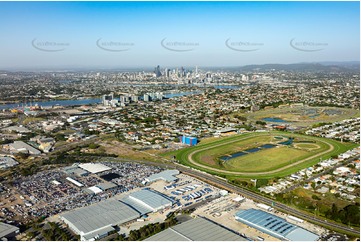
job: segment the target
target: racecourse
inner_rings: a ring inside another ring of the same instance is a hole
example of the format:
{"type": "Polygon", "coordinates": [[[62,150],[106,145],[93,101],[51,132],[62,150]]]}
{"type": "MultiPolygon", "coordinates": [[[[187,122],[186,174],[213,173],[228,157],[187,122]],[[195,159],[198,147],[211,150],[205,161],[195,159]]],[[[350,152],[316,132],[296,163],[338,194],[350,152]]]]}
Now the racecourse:
{"type": "Polygon", "coordinates": [[[176,157],[181,163],[213,174],[252,178],[266,178],[286,176],[304,168],[311,166],[317,163],[322,159],[327,159],[334,155],[337,155],[357,146],[357,144],[343,143],[334,140],[278,131],[271,132],[253,132],[216,140],[212,142],[195,146],[178,151],[176,157]],[[294,146],[283,146],[279,145],[273,148],[267,149],[252,153],[223,162],[219,160],[219,155],[230,155],[230,152],[240,150],[239,146],[249,148],[253,148],[266,143],[276,143],[274,138],[277,136],[286,137],[293,137],[299,140],[304,140],[314,142],[309,144],[305,143],[299,143],[294,146]]]}

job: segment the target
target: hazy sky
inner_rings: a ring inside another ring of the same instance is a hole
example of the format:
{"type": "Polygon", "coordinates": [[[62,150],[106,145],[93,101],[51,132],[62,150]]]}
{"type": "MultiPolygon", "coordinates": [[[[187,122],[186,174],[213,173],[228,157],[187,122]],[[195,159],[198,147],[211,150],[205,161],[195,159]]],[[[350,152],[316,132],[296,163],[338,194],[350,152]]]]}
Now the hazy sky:
{"type": "Polygon", "coordinates": [[[111,68],[115,67],[176,66],[235,66],[251,64],[312,62],[323,61],[354,61],[360,59],[360,9],[359,2],[0,2],[0,69],[13,68],[51,68],[96,67],[111,68]]]}

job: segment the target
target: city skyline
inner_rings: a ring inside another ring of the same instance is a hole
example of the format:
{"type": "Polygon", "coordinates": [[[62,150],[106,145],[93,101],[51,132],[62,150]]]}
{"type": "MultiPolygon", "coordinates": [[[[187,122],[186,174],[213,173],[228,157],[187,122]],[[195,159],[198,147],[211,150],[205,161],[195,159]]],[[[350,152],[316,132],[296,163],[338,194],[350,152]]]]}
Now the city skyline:
{"type": "Polygon", "coordinates": [[[284,64],[307,62],[342,61],[360,61],[359,36],[359,2],[0,2],[0,18],[7,24],[0,27],[1,32],[7,33],[0,38],[0,69],[39,69],[106,68],[153,67],[158,64],[163,67],[176,66],[241,66],[251,64],[279,63],[284,64]]]}

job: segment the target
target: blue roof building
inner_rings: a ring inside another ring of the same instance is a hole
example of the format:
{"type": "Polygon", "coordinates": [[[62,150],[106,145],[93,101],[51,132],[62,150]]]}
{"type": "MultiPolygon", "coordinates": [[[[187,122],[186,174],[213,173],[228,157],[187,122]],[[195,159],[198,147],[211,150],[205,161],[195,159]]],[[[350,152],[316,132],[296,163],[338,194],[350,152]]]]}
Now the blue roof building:
{"type": "Polygon", "coordinates": [[[256,229],[268,234],[273,237],[283,240],[296,241],[314,241],[318,240],[319,236],[296,225],[292,224],[288,222],[284,219],[266,212],[259,210],[255,209],[239,210],[235,215],[235,219],[256,229]]]}

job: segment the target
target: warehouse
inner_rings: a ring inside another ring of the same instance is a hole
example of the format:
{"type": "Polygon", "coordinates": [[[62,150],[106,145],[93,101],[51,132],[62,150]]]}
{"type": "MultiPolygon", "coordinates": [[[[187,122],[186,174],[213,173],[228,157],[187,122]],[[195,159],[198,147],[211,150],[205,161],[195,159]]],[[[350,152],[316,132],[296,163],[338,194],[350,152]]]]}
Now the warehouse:
{"type": "Polygon", "coordinates": [[[135,209],[141,213],[142,215],[145,214],[158,211],[166,208],[171,207],[174,202],[173,200],[165,195],[152,190],[146,189],[144,189],[139,191],[131,193],[131,194],[120,200],[123,202],[127,204],[135,209]]]}
{"type": "Polygon", "coordinates": [[[314,241],[318,240],[319,236],[304,229],[296,225],[292,224],[281,218],[277,216],[271,214],[267,212],[255,209],[248,209],[246,210],[241,210],[235,214],[235,219],[256,229],[268,234],[273,237],[277,238],[281,240],[298,241],[314,241]]]}
{"type": "Polygon", "coordinates": [[[113,225],[114,226],[134,220],[140,217],[140,215],[137,211],[125,204],[119,201],[111,199],[103,202],[78,209],[64,213],[60,217],[75,233],[81,236],[81,240],[90,240],[99,239],[106,236],[109,232],[114,231],[113,225]]]}
{"type": "Polygon", "coordinates": [[[29,145],[22,141],[14,141],[14,143],[10,144],[9,143],[10,151],[16,152],[27,153],[31,155],[38,155],[42,153],[38,150],[29,145]]]}
{"type": "Polygon", "coordinates": [[[167,182],[175,182],[179,179],[175,176],[179,174],[179,171],[177,170],[166,170],[159,173],[155,174],[154,174],[146,178],[145,177],[145,181],[150,183],[159,180],[163,180],[167,182]]]}
{"type": "Polygon", "coordinates": [[[246,239],[229,230],[224,228],[217,224],[211,221],[204,218],[198,217],[167,229],[157,234],[145,239],[145,241],[246,241],[246,239]]]}

